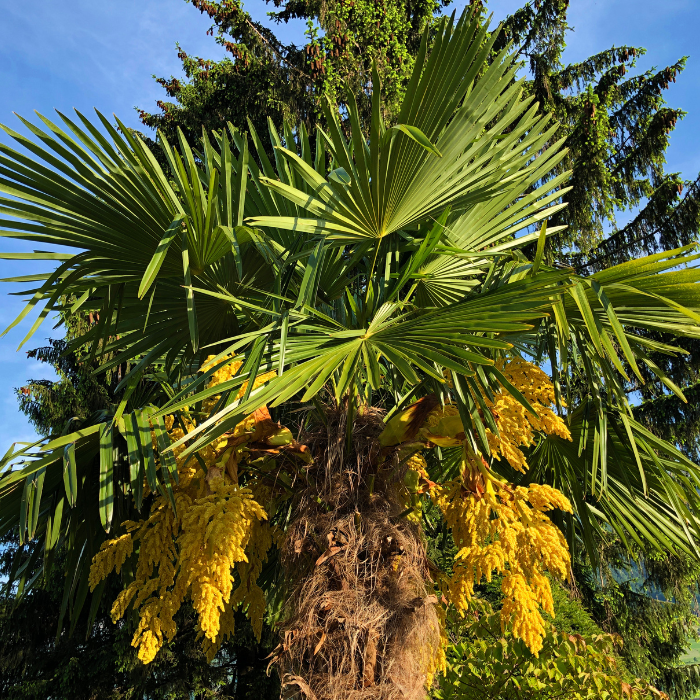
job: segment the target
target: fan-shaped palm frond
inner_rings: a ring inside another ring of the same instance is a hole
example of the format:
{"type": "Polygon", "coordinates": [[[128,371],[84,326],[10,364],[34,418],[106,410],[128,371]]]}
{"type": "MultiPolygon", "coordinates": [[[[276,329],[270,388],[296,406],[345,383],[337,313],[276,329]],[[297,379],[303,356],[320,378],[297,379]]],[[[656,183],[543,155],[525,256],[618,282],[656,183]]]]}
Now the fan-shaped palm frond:
{"type": "Polygon", "coordinates": [[[697,556],[698,531],[700,520],[695,494],[700,486],[698,467],[672,446],[655,436],[624,412],[588,400],[571,414],[571,443],[550,435],[538,445],[528,459],[531,469],[527,477],[543,483],[553,483],[576,504],[577,528],[569,528],[573,546],[577,537],[587,549],[592,561],[598,561],[596,542],[614,532],[625,543],[630,540],[641,546],[650,545],[661,551],[682,550],[691,556],[697,556]]]}

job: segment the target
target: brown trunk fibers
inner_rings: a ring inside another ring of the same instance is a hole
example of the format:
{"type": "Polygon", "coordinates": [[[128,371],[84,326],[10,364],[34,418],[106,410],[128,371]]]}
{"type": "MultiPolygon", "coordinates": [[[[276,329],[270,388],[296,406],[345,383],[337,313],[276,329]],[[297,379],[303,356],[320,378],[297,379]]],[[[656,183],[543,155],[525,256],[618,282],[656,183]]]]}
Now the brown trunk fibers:
{"type": "Polygon", "coordinates": [[[406,509],[398,493],[406,468],[396,455],[381,455],[377,438],[384,426],[378,411],[372,409],[363,409],[354,418],[350,441],[346,436],[346,410],[329,410],[326,425],[315,434],[304,436],[315,458],[307,489],[299,495],[296,519],[288,530],[282,554],[284,567],[292,589],[281,642],[273,658],[288,693],[313,700],[418,700],[425,697],[426,668],[439,639],[439,624],[430,582],[424,544],[420,527],[400,516],[406,509]]]}

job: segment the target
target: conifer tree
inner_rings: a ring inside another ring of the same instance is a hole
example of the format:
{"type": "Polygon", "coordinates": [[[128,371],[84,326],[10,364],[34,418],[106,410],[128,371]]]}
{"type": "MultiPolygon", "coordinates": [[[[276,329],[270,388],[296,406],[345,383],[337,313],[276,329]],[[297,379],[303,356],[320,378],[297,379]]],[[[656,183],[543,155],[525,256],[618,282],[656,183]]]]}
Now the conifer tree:
{"type": "Polygon", "coordinates": [[[567,231],[551,244],[560,254],[574,253],[564,260],[592,272],[636,256],[679,247],[694,240],[700,220],[697,184],[683,181],[679,175],[664,172],[665,155],[671,133],[684,112],[666,105],[662,94],[684,69],[686,58],[681,56],[673,65],[641,72],[635,70],[637,59],[647,52],[644,48],[623,45],[604,50],[578,63],[565,63],[564,51],[569,27],[567,21],[568,0],[543,0],[526,5],[504,21],[504,31],[498,48],[512,40],[527,65],[530,79],[528,86],[543,110],[556,114],[567,137],[568,156],[559,166],[561,170],[573,170],[572,191],[567,195],[568,207],[559,213],[557,223],[568,225],[567,231]],[[633,221],[620,229],[616,228],[616,214],[639,210],[633,221]]]}
{"type": "Polygon", "coordinates": [[[700,568],[697,562],[689,558],[632,547],[632,552],[617,539],[603,547],[600,566],[596,571],[582,559],[574,565],[578,597],[605,631],[620,636],[622,643],[619,652],[631,674],[653,680],[656,686],[666,692],[675,700],[694,698],[700,685],[700,666],[696,664],[685,665],[680,661],[691,640],[697,638],[697,584],[700,568]]]}
{"type": "Polygon", "coordinates": [[[20,408],[40,435],[46,436],[60,432],[74,422],[82,422],[96,411],[104,410],[114,398],[112,390],[118,382],[118,374],[114,373],[114,382],[103,375],[95,375],[96,363],[87,363],[76,352],[67,352],[67,341],[63,339],[48,339],[48,345],[36,348],[26,353],[28,357],[51,366],[58,375],[57,381],[46,379],[30,380],[23,386],[15,390],[20,408]]]}
{"type": "Polygon", "coordinates": [[[161,130],[171,138],[179,126],[190,139],[200,139],[202,129],[219,129],[229,121],[239,128],[248,129],[248,119],[260,134],[266,134],[268,117],[277,123],[284,117],[304,122],[309,130],[321,116],[321,98],[327,97],[336,102],[347,85],[359,99],[363,119],[369,114],[368,88],[371,84],[371,66],[375,64],[385,90],[384,108],[389,118],[395,113],[412,70],[423,30],[450,0],[332,0],[326,3],[315,0],[265,0],[275,8],[269,15],[276,24],[283,25],[294,19],[307,20],[306,45],[298,46],[287,42],[245,11],[241,0],[186,0],[213,21],[209,32],[230,56],[218,62],[189,55],[180,48],[178,53],[187,81],[172,78],[157,78],[171,100],[157,102],[159,112],[149,113],[140,109],[140,118],[146,126],[161,130]]]}
{"type": "MultiPolygon", "coordinates": [[[[674,64],[641,72],[635,71],[636,60],[647,52],[644,48],[622,45],[598,53],[579,63],[566,64],[564,58],[569,0],[544,0],[527,4],[504,21],[504,31],[498,47],[511,39],[528,65],[530,90],[545,110],[555,113],[567,135],[568,156],[558,168],[573,171],[567,207],[557,214],[556,223],[569,226],[564,233],[549,242],[548,257],[588,274],[636,257],[674,249],[697,242],[700,229],[700,175],[685,179],[681,173],[666,173],[664,166],[671,135],[684,111],[667,106],[662,93],[682,74],[687,58],[680,56],[674,64]],[[616,216],[632,211],[631,221],[617,227],[616,216]]],[[[700,391],[698,372],[700,346],[691,340],[681,342],[688,355],[675,359],[663,353],[652,353],[653,360],[686,395],[687,403],[659,380],[650,366],[640,368],[645,382],[639,382],[630,372],[629,393],[642,399],[634,414],[654,433],[678,444],[691,459],[699,460],[700,417],[697,408],[700,391]]],[[[643,332],[639,335],[653,343],[669,342],[662,333],[643,332]]]]}
{"type": "MultiPolygon", "coordinates": [[[[570,153],[551,176],[572,169],[568,204],[550,224],[565,224],[569,228],[550,243],[550,254],[589,273],[633,256],[673,249],[695,240],[700,224],[700,182],[664,171],[665,155],[673,129],[685,113],[666,105],[662,94],[683,71],[686,58],[680,56],[674,64],[640,73],[634,69],[645,48],[624,45],[607,49],[577,63],[565,63],[569,0],[532,0],[506,19],[493,50],[494,55],[511,41],[523,61],[529,77],[527,88],[545,112],[552,112],[561,123],[570,153]],[[637,212],[632,221],[618,229],[615,216],[630,209],[637,212]]],[[[411,71],[421,31],[450,6],[452,0],[423,0],[409,3],[404,0],[288,0],[265,0],[276,9],[269,14],[281,28],[278,36],[245,11],[238,0],[191,0],[194,7],[214,21],[210,32],[231,56],[217,62],[178,52],[187,80],[157,78],[171,100],[159,100],[157,112],[139,111],[143,125],[161,130],[172,141],[179,126],[190,139],[201,138],[201,128],[220,129],[229,121],[245,130],[249,118],[260,134],[267,133],[267,118],[289,117],[310,126],[322,117],[320,107],[323,97],[336,100],[344,83],[355,93],[362,115],[370,106],[363,98],[371,84],[370,69],[373,60],[377,65],[385,96],[386,116],[390,122],[411,71]],[[306,46],[284,43],[282,26],[294,18],[309,21],[306,46]]],[[[498,4],[472,0],[484,16],[498,4]]]]}

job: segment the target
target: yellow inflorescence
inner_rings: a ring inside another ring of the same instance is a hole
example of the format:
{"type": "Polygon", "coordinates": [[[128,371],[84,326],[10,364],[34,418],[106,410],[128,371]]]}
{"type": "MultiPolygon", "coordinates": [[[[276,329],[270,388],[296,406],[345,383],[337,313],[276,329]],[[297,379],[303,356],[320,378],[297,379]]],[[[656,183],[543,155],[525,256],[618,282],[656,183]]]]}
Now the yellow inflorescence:
{"type": "Polygon", "coordinates": [[[426,675],[426,687],[430,688],[433,684],[434,679],[437,674],[444,674],[447,669],[447,651],[449,644],[449,639],[447,634],[446,619],[446,610],[441,606],[437,604],[436,611],[438,615],[439,633],[439,640],[436,645],[428,644],[425,650],[427,666],[426,675]]]}
{"type": "MultiPolygon", "coordinates": [[[[486,435],[492,456],[497,459],[505,458],[513,468],[523,472],[528,468],[525,456],[520,447],[535,445],[536,432],[555,435],[571,441],[571,435],[565,423],[554,411],[555,397],[554,388],[549,378],[540,368],[519,358],[505,362],[501,359],[496,365],[509,382],[517,388],[539,415],[536,416],[506,390],[495,393],[492,401],[485,394],[481,397],[490,410],[498,427],[498,435],[486,427],[486,435]]],[[[456,406],[448,404],[434,410],[428,415],[424,425],[418,433],[418,437],[444,447],[460,445],[464,438],[464,428],[456,406]]]]}
{"type": "MultiPolygon", "coordinates": [[[[119,594],[112,607],[113,621],[122,618],[130,604],[139,611],[140,621],[132,642],[139,650],[138,656],[145,664],[151,661],[166,639],[171,640],[177,630],[173,618],[188,595],[198,616],[200,630],[210,642],[215,643],[220,632],[220,618],[231,597],[233,585],[233,566],[247,559],[245,551],[255,522],[266,517],[263,509],[254,499],[251,490],[225,483],[222,476],[212,483],[213,490],[210,495],[192,500],[186,494],[176,493],[176,505],[182,516],[178,520],[166,499],[159,495],[147,520],[126,524],[131,531],[117,540],[105,543],[101,552],[110,552],[129,537],[132,547],[139,542],[139,554],[134,581],[119,594]]],[[[93,588],[113,570],[103,564],[108,557],[98,555],[93,564],[90,583],[93,588]]]]}
{"type": "MultiPolygon", "coordinates": [[[[239,578],[240,584],[234,593],[231,601],[233,606],[240,606],[245,610],[257,639],[261,638],[266,602],[263,591],[257,583],[264,564],[267,560],[268,553],[273,544],[281,545],[281,534],[266,520],[257,520],[253,525],[249,542],[246,552],[247,556],[246,560],[239,562],[236,567],[239,578]]],[[[271,499],[271,489],[253,480],[250,486],[256,500],[268,503],[271,499]]]]}
{"type": "Polygon", "coordinates": [[[540,609],[554,615],[551,591],[545,571],[564,579],[569,576],[570,558],[565,540],[561,532],[544,513],[556,507],[571,513],[570,503],[562,494],[550,487],[533,484],[528,488],[511,486],[487,479],[485,492],[479,495],[465,490],[461,479],[456,479],[443,486],[433,487],[432,494],[452,531],[454,541],[458,549],[455,559],[453,573],[448,586],[450,600],[462,614],[466,610],[474,592],[474,585],[483,579],[490,581],[493,572],[501,573],[504,601],[501,617],[502,625],[510,624],[514,635],[524,640],[532,652],[537,655],[542,646],[545,629],[540,609]]]}
{"type": "MultiPolygon", "coordinates": [[[[268,496],[261,488],[256,492],[238,485],[234,448],[227,448],[227,440],[210,445],[199,452],[208,469],[206,475],[196,460],[181,458],[184,446],[175,449],[179,480],[174,490],[175,512],[166,497],[160,493],[156,496],[146,520],[121,524],[126,534],[104,543],[92,563],[89,582],[92,590],[114,570],[119,571],[126,560],[137,547],[138,555],[134,580],[119,594],[112,607],[112,617],[115,622],[124,616],[130,604],[138,611],[140,621],[131,644],[138,648],[138,658],[145,663],[151,662],[166,639],[171,641],[176,631],[174,616],[188,596],[197,614],[205,653],[210,661],[224,640],[234,632],[233,610],[244,604],[257,636],[261,632],[265,598],[256,581],[273,540],[272,528],[266,521],[267,515],[257,499],[268,496]],[[234,568],[238,571],[241,583],[234,591],[234,568]]],[[[176,441],[197,424],[186,418],[178,425],[173,416],[165,416],[165,426],[171,440],[176,441]]],[[[209,387],[228,380],[240,369],[241,363],[235,360],[216,371],[209,387]]],[[[234,436],[254,429],[249,418],[234,430],[234,436]]],[[[255,379],[255,388],[269,379],[267,374],[255,379]]]]}
{"type": "Polygon", "coordinates": [[[202,639],[202,646],[207,662],[211,663],[223,643],[235,633],[234,605],[228,602],[225,607],[219,618],[219,632],[216,638],[212,641],[200,632],[202,639]]]}
{"type": "MultiPolygon", "coordinates": [[[[553,488],[533,484],[528,488],[516,487],[495,478],[487,463],[470,443],[457,407],[448,403],[430,410],[416,431],[415,422],[430,403],[421,399],[390,420],[380,438],[383,447],[411,443],[463,449],[460,477],[444,485],[435,485],[417,464],[418,456],[412,457],[407,474],[407,486],[423,484],[442,511],[458,547],[452,575],[446,583],[445,590],[450,600],[462,614],[467,609],[477,583],[497,572],[503,575],[502,588],[505,598],[501,619],[503,625],[511,624],[514,635],[524,640],[536,655],[541,648],[544,626],[541,610],[553,614],[551,591],[545,571],[564,579],[569,575],[570,560],[564,536],[544,513],[555,508],[571,512],[569,501],[553,488]]],[[[489,399],[486,395],[482,397],[498,425],[498,435],[487,429],[486,433],[492,456],[498,459],[505,458],[516,470],[525,471],[528,465],[521,447],[534,445],[537,433],[555,435],[570,441],[570,433],[562,419],[554,413],[555,393],[551,380],[538,367],[519,358],[500,360],[496,365],[509,383],[517,388],[538,414],[534,415],[504,388],[489,399]]]]}
{"type": "MultiPolygon", "coordinates": [[[[231,379],[236,375],[243,365],[241,360],[233,360],[218,368],[213,374],[206,388],[208,388],[219,385],[231,379]]],[[[256,377],[253,384],[253,390],[258,388],[268,381],[276,375],[276,371],[270,371],[256,377]]],[[[214,408],[220,397],[218,395],[208,399],[203,402],[203,407],[205,411],[209,411],[214,408]]],[[[202,371],[206,371],[215,365],[214,360],[215,356],[209,356],[202,367],[202,371]]],[[[248,380],[241,385],[236,398],[241,399],[245,394],[248,384],[248,380]]],[[[218,363],[227,358],[219,358],[218,363]]]]}
{"type": "Polygon", "coordinates": [[[113,571],[120,572],[123,565],[126,560],[133,552],[133,540],[129,532],[117,538],[104,543],[94,559],[89,574],[89,583],[92,590],[113,571]]]}
{"type": "Polygon", "coordinates": [[[535,443],[535,432],[557,435],[570,441],[571,435],[564,421],[554,412],[555,394],[551,380],[540,368],[519,358],[515,358],[507,362],[499,361],[498,367],[512,385],[516,387],[537,412],[538,416],[534,415],[506,391],[495,395],[495,401],[490,401],[485,395],[484,399],[493,414],[500,433],[497,437],[490,429],[486,431],[489,447],[493,456],[497,459],[505,458],[513,468],[523,472],[527,469],[527,462],[520,446],[529,446],[535,443]]]}
{"type": "Polygon", "coordinates": [[[185,587],[191,587],[190,595],[194,609],[198,613],[200,630],[211,641],[215,641],[219,633],[219,618],[230,598],[233,588],[233,568],[239,562],[247,561],[245,550],[251,535],[255,521],[265,519],[266,515],[249,490],[223,484],[223,476],[214,483],[213,493],[196,501],[183,517],[182,531],[178,539],[180,576],[176,585],[183,593],[185,587]]]}
{"type": "Polygon", "coordinates": [[[429,479],[427,471],[427,465],[424,457],[419,454],[413,454],[406,462],[407,469],[404,479],[403,484],[399,485],[398,494],[404,504],[406,510],[410,511],[406,516],[408,520],[417,524],[421,522],[422,514],[420,495],[421,490],[420,486],[421,480],[426,481],[429,479]]]}

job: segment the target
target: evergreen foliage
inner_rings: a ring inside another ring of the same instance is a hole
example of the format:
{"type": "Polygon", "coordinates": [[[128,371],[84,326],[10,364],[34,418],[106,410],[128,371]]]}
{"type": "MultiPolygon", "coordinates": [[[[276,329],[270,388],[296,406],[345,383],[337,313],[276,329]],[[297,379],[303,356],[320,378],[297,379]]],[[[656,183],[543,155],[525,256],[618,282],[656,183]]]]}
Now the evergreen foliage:
{"type": "Polygon", "coordinates": [[[291,0],[265,0],[277,9],[269,14],[278,25],[294,19],[308,20],[307,43],[300,47],[285,42],[245,11],[241,0],[186,0],[213,20],[209,32],[230,55],[219,62],[188,55],[180,48],[178,53],[187,80],[157,78],[171,100],[158,102],[159,112],[140,111],[140,118],[146,126],[161,130],[171,139],[175,139],[178,126],[192,142],[200,138],[202,127],[207,131],[224,127],[228,122],[247,131],[249,121],[260,134],[266,135],[268,119],[278,124],[283,118],[305,123],[309,131],[321,116],[322,97],[336,102],[347,85],[358,98],[364,119],[369,113],[368,87],[371,83],[371,65],[375,63],[385,90],[385,109],[387,116],[395,113],[412,70],[423,31],[447,0],[419,0],[413,3],[402,0],[291,0]]]}
{"type": "MultiPolygon", "coordinates": [[[[166,646],[152,664],[145,666],[138,661],[136,651],[131,645],[132,625],[126,622],[113,625],[107,606],[101,605],[93,622],[89,622],[87,607],[72,620],[70,629],[66,626],[59,631],[67,561],[59,556],[46,576],[45,586],[32,588],[22,599],[15,600],[15,591],[4,589],[0,597],[0,697],[15,700],[188,700],[257,700],[278,697],[279,685],[276,676],[267,676],[265,658],[273,648],[273,634],[266,626],[261,642],[257,640],[244,614],[236,615],[237,633],[225,643],[213,665],[207,662],[197,639],[196,618],[191,607],[183,608],[178,615],[179,636],[166,646]]],[[[15,536],[3,539],[0,572],[4,579],[11,575],[11,563],[20,547],[15,536]]],[[[116,597],[120,586],[113,581],[111,595],[116,597]]]]}
{"type": "Polygon", "coordinates": [[[682,401],[674,394],[661,394],[634,407],[634,414],[637,419],[660,437],[675,443],[690,457],[696,462],[700,457],[700,384],[696,382],[690,385],[682,386],[687,402],[682,401]]]}
{"type": "MultiPolygon", "coordinates": [[[[700,404],[700,344],[686,340],[680,344],[687,353],[674,358],[662,352],[653,354],[654,363],[678,386],[682,388],[685,396],[685,401],[678,396],[659,380],[649,366],[642,371],[645,382],[640,382],[635,378],[631,378],[629,390],[638,392],[641,400],[633,409],[636,418],[655,434],[678,445],[682,451],[697,463],[700,459],[700,414],[698,413],[700,404]]],[[[642,334],[652,342],[663,343],[668,342],[668,337],[660,333],[642,334]]]]}
{"type": "Polygon", "coordinates": [[[121,378],[116,372],[109,376],[93,373],[98,365],[75,352],[67,350],[67,340],[48,339],[50,344],[27,352],[28,357],[50,365],[59,376],[58,381],[44,380],[31,380],[23,387],[16,389],[20,409],[28,418],[39,434],[44,436],[59,433],[73,421],[81,423],[95,412],[106,409],[113,398],[113,390],[121,378]]]}
{"type": "Polygon", "coordinates": [[[606,632],[619,635],[623,642],[619,652],[631,674],[647,679],[675,700],[686,700],[694,697],[700,687],[700,668],[696,665],[685,666],[681,660],[691,640],[697,639],[697,599],[700,564],[688,557],[634,549],[633,553],[618,540],[614,540],[604,547],[600,568],[594,569],[585,560],[576,562],[575,575],[578,592],[583,603],[606,632]]]}

